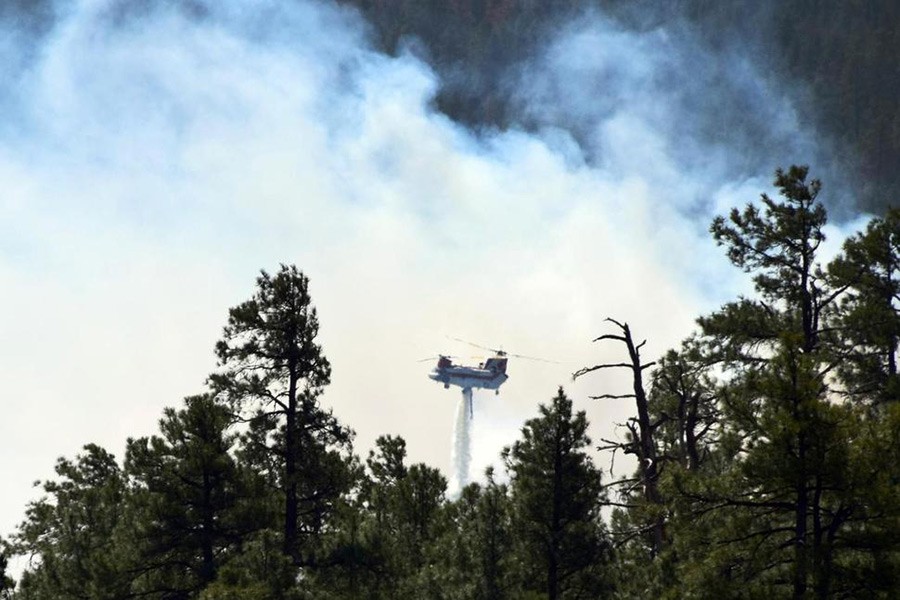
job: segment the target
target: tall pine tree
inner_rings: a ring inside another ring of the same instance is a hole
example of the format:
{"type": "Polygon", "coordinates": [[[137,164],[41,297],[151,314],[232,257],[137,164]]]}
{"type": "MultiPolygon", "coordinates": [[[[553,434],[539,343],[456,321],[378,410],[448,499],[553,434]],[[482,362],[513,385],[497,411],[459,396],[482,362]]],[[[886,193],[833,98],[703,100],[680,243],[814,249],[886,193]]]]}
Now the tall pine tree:
{"type": "Polygon", "coordinates": [[[826,211],[817,198],[821,188],[818,180],[808,180],[808,169],[796,166],[776,173],[775,183],[782,197],[779,201],[764,194],[759,205],[752,204],[714,221],[710,231],[734,264],[752,275],[758,297],[726,304],[722,309],[700,320],[706,356],[727,373],[726,383],[718,392],[723,423],[720,448],[730,462],[726,471],[693,479],[704,483],[687,491],[697,503],[697,530],[710,526],[711,551],[696,556],[694,562],[709,564],[711,577],[702,584],[714,589],[747,581],[747,590],[773,590],[784,585],[793,599],[829,596],[840,533],[855,509],[846,496],[850,468],[847,440],[857,420],[851,408],[834,402],[832,385],[839,354],[835,331],[831,324],[840,290],[833,289],[817,261],[826,222],[826,211]]]}
{"type": "Polygon", "coordinates": [[[191,597],[214,580],[228,553],[236,550],[249,533],[265,524],[259,507],[265,502],[254,502],[253,477],[239,468],[230,454],[236,435],[227,431],[231,421],[230,412],[207,394],[187,398],[183,410],[166,409],[160,423],[160,436],[129,440],[124,467],[133,487],[129,502],[133,520],[133,543],[139,552],[140,588],[145,594],[161,593],[173,599],[191,597]]]}
{"type": "Polygon", "coordinates": [[[215,350],[222,368],[209,379],[217,395],[231,406],[237,416],[250,423],[245,439],[245,456],[253,460],[283,497],[282,535],[284,552],[297,566],[314,565],[318,537],[335,510],[341,496],[350,489],[353,475],[350,466],[352,432],[338,422],[331,412],[323,409],[319,401],[320,392],[330,381],[330,365],[317,341],[318,319],[310,298],[308,278],[294,266],[283,265],[274,276],[263,271],[257,279],[257,290],[253,297],[230,310],[228,322],[215,350]]]}
{"type": "Polygon", "coordinates": [[[601,473],[594,465],[588,453],[591,442],[586,433],[588,424],[584,411],[573,414],[571,401],[561,388],[550,404],[539,406],[540,416],[526,422],[522,430],[522,438],[502,452],[511,480],[510,485],[513,508],[513,528],[518,534],[518,559],[522,569],[520,574],[525,590],[545,593],[550,600],[576,598],[596,598],[608,590],[608,574],[605,569],[609,553],[609,544],[601,519],[600,511],[602,499],[601,473]]]}

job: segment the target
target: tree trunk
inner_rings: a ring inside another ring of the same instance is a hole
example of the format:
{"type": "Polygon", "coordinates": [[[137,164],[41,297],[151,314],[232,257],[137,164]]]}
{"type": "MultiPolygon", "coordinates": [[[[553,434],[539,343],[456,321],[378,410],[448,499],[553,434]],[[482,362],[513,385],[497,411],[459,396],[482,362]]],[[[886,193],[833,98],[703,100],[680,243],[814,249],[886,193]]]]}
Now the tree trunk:
{"type": "Polygon", "coordinates": [[[292,559],[295,564],[299,563],[297,519],[298,511],[296,449],[297,383],[296,370],[292,360],[289,369],[288,409],[286,416],[285,447],[285,495],[284,554],[292,559]]]}
{"type": "Polygon", "coordinates": [[[689,404],[687,419],[685,426],[688,459],[688,470],[693,471],[699,469],[700,459],[700,455],[697,447],[698,443],[696,429],[698,418],[700,394],[692,394],[689,404]]]}
{"type": "Polygon", "coordinates": [[[201,542],[202,563],[201,570],[201,581],[205,584],[212,582],[216,574],[214,558],[213,540],[215,523],[214,524],[212,501],[211,496],[212,488],[212,484],[210,480],[209,473],[204,471],[203,476],[203,508],[201,542]]]}
{"type": "Polygon", "coordinates": [[[562,484],[562,470],[559,426],[557,425],[555,445],[553,482],[553,490],[551,522],[551,540],[548,564],[548,600],[557,600],[559,592],[558,588],[559,584],[558,580],[559,562],[558,556],[561,524],[562,484]]]}
{"type": "Polygon", "coordinates": [[[806,546],[808,511],[808,493],[805,464],[806,454],[806,436],[802,432],[798,436],[798,453],[799,471],[796,486],[795,535],[794,545],[795,553],[794,561],[793,600],[801,600],[805,597],[807,586],[807,576],[808,570],[807,559],[808,551],[806,546]]]}
{"type": "MultiPolygon", "coordinates": [[[[642,381],[643,366],[640,359],[639,350],[634,344],[629,327],[625,323],[623,330],[626,344],[632,364],[633,380],[633,387],[638,415],[639,437],[639,459],[643,485],[646,499],[651,503],[657,505],[661,504],[661,498],[657,488],[658,467],[653,436],[653,428],[650,422],[648,401],[642,381]]],[[[663,518],[660,516],[655,518],[652,530],[652,553],[655,557],[661,551],[665,536],[663,518]]]]}

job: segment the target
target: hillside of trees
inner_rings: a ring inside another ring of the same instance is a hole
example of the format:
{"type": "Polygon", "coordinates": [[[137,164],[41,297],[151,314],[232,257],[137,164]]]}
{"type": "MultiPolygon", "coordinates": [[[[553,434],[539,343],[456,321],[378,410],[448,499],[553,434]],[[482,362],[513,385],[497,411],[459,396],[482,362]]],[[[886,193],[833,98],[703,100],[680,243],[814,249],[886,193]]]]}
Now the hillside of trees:
{"type": "Polygon", "coordinates": [[[900,7],[894,0],[762,0],[750,2],[723,2],[715,0],[557,0],[551,1],[519,0],[335,0],[357,6],[374,26],[381,49],[393,54],[404,39],[415,38],[424,44],[430,62],[442,76],[443,86],[437,100],[438,108],[453,118],[470,125],[529,126],[512,106],[507,69],[532,57],[566,19],[592,8],[599,9],[626,28],[641,30],[690,24],[711,49],[750,55],[760,68],[775,74],[796,95],[801,111],[828,141],[840,165],[851,173],[860,208],[880,214],[895,203],[900,191],[900,107],[896,100],[900,82],[900,7]]]}
{"type": "Polygon", "coordinates": [[[802,166],[776,172],[777,197],[765,196],[712,221],[710,233],[734,265],[752,277],[756,292],[699,317],[697,332],[661,357],[644,357],[641,325],[608,319],[606,331],[584,333],[620,350],[621,361],[584,366],[577,378],[608,368],[620,372],[621,389],[597,389],[595,398],[570,398],[564,389],[535,397],[536,411],[515,443],[501,451],[505,473],[488,472],[451,499],[444,475],[426,464],[408,464],[404,439],[384,434],[364,460],[353,451],[353,431],[319,401],[331,378],[330,364],[317,342],[318,322],[305,275],[294,265],[259,274],[252,297],[231,309],[215,351],[219,364],[202,392],[163,412],[156,435],[129,440],[122,459],[93,443],[56,463],[54,478],[40,483],[43,496],[27,506],[21,526],[0,542],[0,598],[39,600],[151,598],[208,600],[406,598],[428,599],[895,598],[900,587],[900,378],[896,369],[900,324],[900,211],[890,211],[847,240],[836,259],[822,265],[818,254],[828,216],[818,198],[822,186],[802,166]],[[634,408],[622,439],[590,440],[584,404],[624,401],[634,408]],[[615,480],[593,458],[598,450],[635,455],[636,470],[615,480]],[[27,557],[25,570],[15,583],[5,570],[12,556],[27,557]]]}

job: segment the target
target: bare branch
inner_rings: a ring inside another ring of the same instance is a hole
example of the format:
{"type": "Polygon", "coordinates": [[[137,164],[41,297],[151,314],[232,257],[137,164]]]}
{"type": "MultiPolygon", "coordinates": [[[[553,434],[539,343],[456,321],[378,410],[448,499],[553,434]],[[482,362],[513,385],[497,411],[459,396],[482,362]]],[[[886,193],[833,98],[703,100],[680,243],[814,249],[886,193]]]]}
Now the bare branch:
{"type": "Polygon", "coordinates": [[[635,477],[635,478],[620,479],[609,483],[601,485],[601,489],[607,489],[622,485],[629,484],[633,484],[639,482],[639,478],[635,477]]]}
{"type": "Polygon", "coordinates": [[[623,503],[611,501],[604,501],[601,505],[608,506],[613,506],[617,507],[630,509],[639,508],[641,505],[630,503],[623,503]]]}
{"type": "Polygon", "coordinates": [[[577,371],[572,374],[573,380],[585,374],[598,370],[608,368],[632,368],[632,365],[625,363],[608,363],[606,364],[597,365],[590,367],[584,368],[577,371]]]}
{"type": "Polygon", "coordinates": [[[612,318],[606,317],[605,321],[611,322],[613,323],[620,328],[620,329],[625,330],[627,327],[618,321],[612,318]]]}

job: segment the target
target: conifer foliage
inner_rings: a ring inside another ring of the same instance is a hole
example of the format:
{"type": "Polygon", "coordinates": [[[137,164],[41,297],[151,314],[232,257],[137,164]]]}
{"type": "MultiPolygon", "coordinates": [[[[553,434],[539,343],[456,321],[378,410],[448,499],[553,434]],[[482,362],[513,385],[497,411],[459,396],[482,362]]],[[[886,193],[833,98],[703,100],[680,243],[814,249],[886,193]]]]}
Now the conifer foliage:
{"type": "Polygon", "coordinates": [[[550,404],[539,406],[540,416],[527,422],[522,430],[522,438],[502,453],[509,472],[514,528],[517,533],[518,550],[525,572],[529,574],[525,589],[546,594],[546,598],[597,598],[604,590],[604,568],[609,549],[600,515],[603,498],[600,473],[588,453],[592,441],[587,435],[587,420],[583,410],[573,415],[571,402],[561,387],[550,404]]]}
{"type": "Polygon", "coordinates": [[[160,435],[128,441],[124,468],[132,484],[131,498],[133,543],[139,560],[133,575],[138,576],[134,586],[151,593],[164,591],[170,596],[191,597],[213,581],[225,557],[236,550],[242,537],[262,524],[248,505],[254,496],[249,474],[242,473],[231,453],[236,434],[229,432],[230,412],[207,395],[186,398],[183,410],[167,409],[160,423],[160,435]]]}
{"type": "Polygon", "coordinates": [[[821,254],[827,223],[820,185],[803,166],[776,171],[777,197],[765,196],[712,222],[711,234],[735,266],[750,275],[756,290],[698,318],[698,328],[677,348],[647,360],[628,323],[612,320],[596,340],[621,349],[626,358],[580,369],[578,376],[601,370],[624,375],[616,386],[584,399],[572,399],[561,389],[524,424],[519,439],[502,451],[503,473],[488,469],[483,479],[448,497],[445,476],[428,464],[408,464],[406,442],[397,435],[381,435],[363,463],[352,451],[353,433],[319,402],[332,372],[317,338],[318,322],[305,275],[292,265],[259,276],[253,297],[232,309],[216,351],[220,366],[208,379],[209,389],[162,414],[157,435],[128,440],[123,464],[101,447],[89,443],[74,459],[59,458],[54,479],[39,483],[42,496],[28,505],[23,523],[0,547],[0,597],[4,600],[160,598],[217,600],[403,598],[460,600],[706,598],[895,598],[900,585],[900,394],[897,364],[900,321],[900,216],[894,211],[873,220],[826,265],[821,254]],[[621,439],[603,439],[595,447],[581,402],[621,402],[633,407],[621,439]],[[595,466],[596,457],[612,450],[635,456],[634,473],[616,480],[595,466]],[[27,565],[11,579],[10,564],[27,565]]]}
{"type": "Polygon", "coordinates": [[[323,530],[341,494],[349,489],[351,474],[347,469],[352,433],[320,406],[319,395],[330,380],[330,365],[317,342],[318,318],[310,299],[307,277],[294,266],[283,265],[274,277],[263,271],[257,280],[257,291],[253,298],[231,309],[228,322],[215,350],[222,369],[209,378],[213,390],[234,412],[236,417],[250,423],[245,439],[248,456],[284,498],[282,528],[284,554],[298,565],[315,560],[316,538],[323,530]]]}

